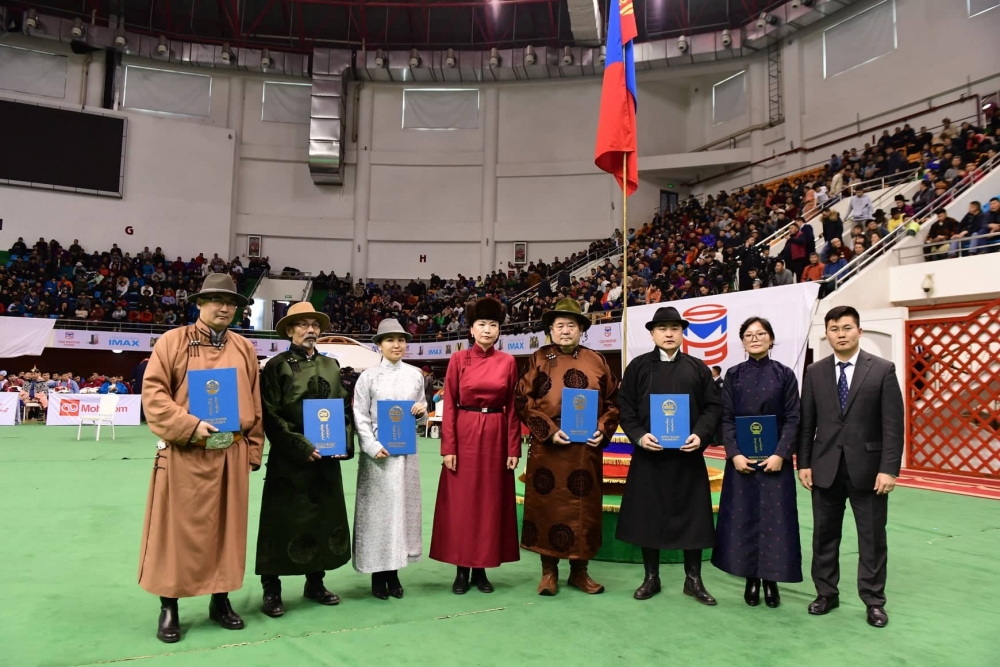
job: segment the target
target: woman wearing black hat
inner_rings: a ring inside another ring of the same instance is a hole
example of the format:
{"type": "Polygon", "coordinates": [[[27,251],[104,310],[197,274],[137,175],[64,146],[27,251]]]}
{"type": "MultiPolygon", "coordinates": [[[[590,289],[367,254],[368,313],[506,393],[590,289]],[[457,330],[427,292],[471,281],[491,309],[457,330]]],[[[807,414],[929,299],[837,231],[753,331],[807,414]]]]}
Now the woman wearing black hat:
{"type": "Polygon", "coordinates": [[[758,606],[762,579],[767,607],[777,607],[780,602],[777,582],[802,582],[799,530],[796,502],[796,482],[791,459],[796,447],[799,432],[800,402],[797,380],[792,370],[768,357],[775,340],[772,326],[765,318],[751,317],[741,325],[740,336],[749,359],[727,371],[722,392],[722,433],[727,459],[717,527],[717,545],[711,558],[714,565],[725,572],[746,578],[745,601],[750,606],[758,606]],[[775,415],[778,429],[778,441],[776,453],[755,467],[741,453],[737,442],[736,417],[775,415]]]}
{"type": "Polygon", "coordinates": [[[634,594],[635,599],[645,600],[660,592],[659,563],[661,550],[683,550],[685,574],[683,593],[706,605],[715,605],[716,601],[707,591],[701,579],[702,550],[712,548],[715,542],[711,493],[703,453],[717,430],[721,414],[719,391],[705,362],[682,352],[683,334],[688,324],[673,307],[660,307],[647,325],[656,349],[633,359],[626,368],[619,397],[622,428],[635,447],[621,503],[616,538],[642,547],[645,575],[644,581],[634,594]],[[691,432],[680,449],[664,449],[651,431],[650,394],[688,394],[691,432]]]}
{"type": "Polygon", "coordinates": [[[467,593],[471,582],[480,592],[491,593],[493,589],[484,569],[519,560],[514,471],[521,456],[520,424],[515,407],[515,388],[519,377],[514,357],[494,349],[505,314],[501,302],[487,296],[470,305],[466,311],[466,321],[474,339],[473,348],[454,354],[449,361],[443,396],[444,414],[442,428],[441,451],[444,458],[435,508],[430,558],[458,567],[452,590],[456,594],[467,593]]]}

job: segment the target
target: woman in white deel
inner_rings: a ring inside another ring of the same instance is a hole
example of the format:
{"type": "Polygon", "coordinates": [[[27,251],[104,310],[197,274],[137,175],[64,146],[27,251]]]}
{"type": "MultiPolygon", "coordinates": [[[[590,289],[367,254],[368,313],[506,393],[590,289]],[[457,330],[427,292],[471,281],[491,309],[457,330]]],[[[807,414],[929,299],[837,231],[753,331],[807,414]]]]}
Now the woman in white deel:
{"type": "Polygon", "coordinates": [[[355,386],[353,411],[362,454],[359,458],[354,527],[353,562],[356,571],[372,574],[372,594],[378,599],[403,598],[403,588],[398,577],[398,570],[420,560],[422,547],[419,463],[417,455],[390,456],[378,439],[377,405],[379,400],[415,400],[412,413],[422,420],[426,415],[423,376],[418,369],[402,361],[408,343],[412,338],[394,318],[381,321],[373,341],[379,348],[383,356],[382,363],[361,373],[355,386]]]}

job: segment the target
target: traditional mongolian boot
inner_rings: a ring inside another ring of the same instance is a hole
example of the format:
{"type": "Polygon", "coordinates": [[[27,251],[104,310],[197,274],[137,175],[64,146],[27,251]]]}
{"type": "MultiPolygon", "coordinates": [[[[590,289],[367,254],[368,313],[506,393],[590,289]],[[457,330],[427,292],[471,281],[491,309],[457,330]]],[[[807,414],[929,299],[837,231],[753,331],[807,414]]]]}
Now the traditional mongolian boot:
{"type": "Polygon", "coordinates": [[[755,606],[759,605],[760,599],[760,594],[761,580],[754,578],[747,578],[744,597],[746,604],[750,606],[755,606]]]}
{"type": "Polygon", "coordinates": [[[558,567],[559,559],[543,555],[541,556],[542,570],[542,577],[538,587],[538,594],[545,596],[554,596],[558,591],[558,567]]]}
{"type": "Polygon", "coordinates": [[[387,600],[388,596],[386,574],[385,572],[375,572],[371,574],[372,586],[372,595],[377,598],[383,600],[387,600]]]}
{"type": "Polygon", "coordinates": [[[588,574],[588,560],[570,560],[571,573],[567,581],[568,585],[575,587],[588,594],[599,594],[604,592],[604,586],[594,581],[588,574]]]}
{"type": "Polygon", "coordinates": [[[179,625],[178,603],[176,598],[170,598],[160,597],[161,609],[158,622],[158,627],[156,635],[159,640],[165,643],[175,643],[181,639],[181,635],[179,625]]]}
{"type": "Polygon", "coordinates": [[[239,630],[244,628],[245,624],[242,618],[233,610],[228,597],[228,593],[217,593],[212,595],[209,610],[210,619],[216,622],[225,629],[234,630],[239,630]]]}
{"type": "Polygon", "coordinates": [[[398,577],[398,571],[396,570],[386,572],[386,576],[387,586],[389,595],[398,599],[402,599],[404,595],[404,589],[398,577]]]}
{"type": "Polygon", "coordinates": [[[645,573],[645,577],[641,585],[634,593],[633,597],[637,600],[647,600],[661,591],[661,583],[659,575],[659,563],[660,551],[657,549],[642,548],[645,573]]]}
{"type": "Polygon", "coordinates": [[[324,570],[306,574],[306,581],[303,594],[305,598],[316,601],[320,604],[328,606],[333,606],[339,604],[340,600],[339,596],[325,588],[323,581],[325,574],[324,570]]]}
{"type": "Polygon", "coordinates": [[[262,610],[264,614],[270,617],[275,618],[281,617],[284,613],[283,602],[281,596],[281,586],[280,579],[276,576],[262,575],[263,597],[263,603],[262,610]]]}
{"type": "Polygon", "coordinates": [[[765,604],[770,608],[777,608],[780,604],[780,596],[777,583],[773,581],[765,580],[764,579],[763,584],[765,596],[765,604]]]}
{"type": "Polygon", "coordinates": [[[457,595],[463,595],[467,593],[469,589],[469,568],[458,566],[456,572],[456,577],[452,588],[452,592],[457,595]]]}
{"type": "Polygon", "coordinates": [[[708,606],[713,606],[717,604],[716,599],[707,592],[701,578],[701,550],[696,549],[694,550],[685,550],[684,554],[685,580],[683,589],[683,593],[694,598],[699,602],[708,606]]]}
{"type": "Polygon", "coordinates": [[[490,593],[494,592],[494,588],[486,575],[484,568],[472,568],[472,582],[480,592],[486,593],[490,593]]]}

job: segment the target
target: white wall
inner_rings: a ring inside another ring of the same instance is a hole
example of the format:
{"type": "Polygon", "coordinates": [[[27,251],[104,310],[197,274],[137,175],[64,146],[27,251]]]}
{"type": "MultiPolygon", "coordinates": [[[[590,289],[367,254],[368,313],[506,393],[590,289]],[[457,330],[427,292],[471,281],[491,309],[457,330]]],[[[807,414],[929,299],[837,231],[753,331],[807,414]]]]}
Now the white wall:
{"type": "Polygon", "coordinates": [[[889,271],[889,298],[894,304],[907,306],[992,299],[1000,295],[1000,275],[997,271],[997,255],[990,254],[928,262],[923,262],[892,267],[889,271]],[[926,294],[922,288],[923,281],[929,276],[932,282],[932,290],[926,294]]]}

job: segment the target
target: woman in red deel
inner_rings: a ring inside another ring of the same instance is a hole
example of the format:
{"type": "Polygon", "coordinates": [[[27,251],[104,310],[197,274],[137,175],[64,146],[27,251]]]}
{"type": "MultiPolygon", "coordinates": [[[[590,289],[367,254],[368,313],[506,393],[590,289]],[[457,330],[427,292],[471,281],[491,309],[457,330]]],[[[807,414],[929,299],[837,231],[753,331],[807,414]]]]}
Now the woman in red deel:
{"type": "Polygon", "coordinates": [[[484,569],[519,560],[514,473],[521,455],[520,424],[515,408],[515,387],[519,378],[514,357],[494,349],[505,314],[500,301],[487,297],[470,304],[466,311],[466,320],[474,340],[472,348],[451,356],[445,380],[441,449],[444,459],[436,502],[430,558],[457,566],[457,573],[452,589],[455,594],[466,594],[472,582],[482,593],[494,591],[484,569]]]}

